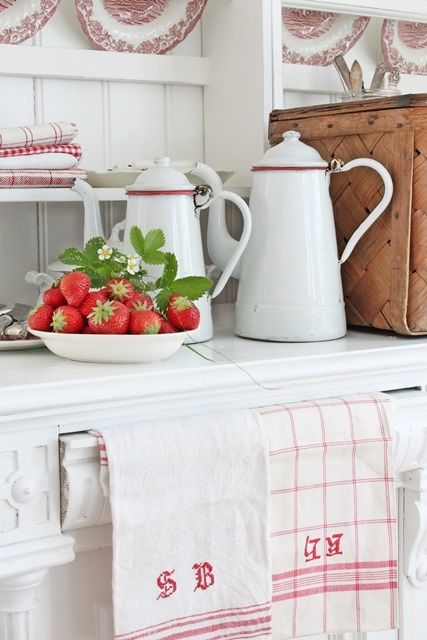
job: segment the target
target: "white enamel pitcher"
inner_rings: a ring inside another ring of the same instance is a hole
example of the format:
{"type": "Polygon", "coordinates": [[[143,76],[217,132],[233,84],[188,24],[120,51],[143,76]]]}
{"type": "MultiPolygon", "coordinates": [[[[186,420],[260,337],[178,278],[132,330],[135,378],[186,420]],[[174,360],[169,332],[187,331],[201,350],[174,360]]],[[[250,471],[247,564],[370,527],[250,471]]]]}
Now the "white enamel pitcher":
{"type": "Polygon", "coordinates": [[[248,246],[241,262],[241,272],[236,307],[236,333],[242,337],[284,342],[305,342],[338,339],[346,334],[346,324],[340,266],[349,257],[357,242],[387,207],[392,197],[393,187],[390,175],[383,165],[373,159],[359,158],[345,164],[335,159],[329,167],[316,150],[300,141],[298,132],[288,131],[283,136],[283,142],[268,150],[261,161],[253,165],[253,181],[250,203],[254,226],[248,246]],[[348,171],[357,167],[368,167],[378,172],[384,183],[384,195],[380,203],[367,217],[350,238],[340,259],[338,255],[333,210],[329,192],[330,172],[348,171]]]}
{"type": "MultiPolygon", "coordinates": [[[[220,294],[236,266],[249,240],[252,224],[249,208],[239,196],[217,188],[221,182],[218,175],[206,165],[198,163],[191,172],[203,180],[212,180],[215,184],[213,188],[207,186],[195,187],[183,173],[171,167],[169,158],[159,158],[154,161],[154,166],[142,172],[134,184],[127,187],[128,201],[125,221],[115,226],[108,242],[128,254],[135,252],[130,243],[129,234],[131,227],[136,226],[141,228],[144,234],[155,227],[163,230],[166,238],[165,250],[175,253],[178,261],[178,277],[193,275],[205,276],[205,267],[199,217],[199,212],[213,205],[209,217],[216,214],[215,205],[221,202],[223,212],[224,200],[229,200],[237,206],[243,217],[243,231],[239,241],[233,241],[233,247],[221,269],[222,273],[212,294],[207,295],[195,302],[201,313],[200,326],[189,342],[195,341],[200,342],[210,339],[213,334],[210,300],[220,294]],[[123,241],[118,234],[124,229],[123,241]]],[[[148,274],[154,278],[160,276],[161,266],[147,265],[148,274]]]]}

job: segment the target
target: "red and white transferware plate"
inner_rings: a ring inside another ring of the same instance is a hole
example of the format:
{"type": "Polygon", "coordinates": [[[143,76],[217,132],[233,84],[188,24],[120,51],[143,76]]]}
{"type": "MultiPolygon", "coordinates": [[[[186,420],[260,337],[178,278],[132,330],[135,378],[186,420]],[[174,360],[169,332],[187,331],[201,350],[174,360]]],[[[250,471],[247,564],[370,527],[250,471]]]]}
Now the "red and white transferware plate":
{"type": "Polygon", "coordinates": [[[53,15],[58,5],[59,0],[0,0],[0,43],[5,44],[18,44],[26,40],[31,37],[40,30],[53,15]]]}
{"type": "Polygon", "coordinates": [[[303,64],[323,66],[331,64],[337,55],[343,55],[354,45],[364,32],[369,21],[369,17],[347,15],[334,13],[300,9],[282,8],[282,17],[283,63],[303,64]]]}
{"type": "Polygon", "coordinates": [[[192,31],[201,17],[207,0],[75,0],[78,18],[85,34],[96,49],[141,53],[161,54],[176,46],[180,42],[192,31]]]}
{"type": "Polygon", "coordinates": [[[422,23],[398,21],[386,19],[383,24],[381,41],[384,60],[390,67],[398,67],[401,73],[427,75],[427,23],[422,23]]]}

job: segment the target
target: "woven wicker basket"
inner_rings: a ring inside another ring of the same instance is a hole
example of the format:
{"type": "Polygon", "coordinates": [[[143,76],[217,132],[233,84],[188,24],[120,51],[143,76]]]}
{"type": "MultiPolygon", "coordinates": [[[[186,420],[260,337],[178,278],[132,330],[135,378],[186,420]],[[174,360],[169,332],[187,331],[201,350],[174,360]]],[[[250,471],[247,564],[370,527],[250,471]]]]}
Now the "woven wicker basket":
{"type": "MultiPolygon", "coordinates": [[[[408,335],[427,334],[427,93],[392,98],[288,110],[274,110],[270,117],[270,141],[272,145],[281,141],[283,132],[292,129],[300,131],[302,140],[316,148],[326,161],[334,157],[347,161],[360,157],[371,157],[386,165],[395,183],[392,203],[361,240],[342,269],[348,324],[368,326],[408,335]]],[[[334,205],[338,245],[341,254],[349,237],[378,203],[382,195],[382,183],[375,171],[358,167],[350,172],[333,175],[331,181],[331,195],[334,205]]]]}

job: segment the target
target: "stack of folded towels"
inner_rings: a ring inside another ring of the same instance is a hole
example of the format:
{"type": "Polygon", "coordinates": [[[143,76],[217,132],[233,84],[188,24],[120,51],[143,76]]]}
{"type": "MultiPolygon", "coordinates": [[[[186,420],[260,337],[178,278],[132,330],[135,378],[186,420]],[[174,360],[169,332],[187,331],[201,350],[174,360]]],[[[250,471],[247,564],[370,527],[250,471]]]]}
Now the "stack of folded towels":
{"type": "Polygon", "coordinates": [[[10,128],[0,128],[0,187],[69,187],[73,185],[76,178],[86,179],[87,173],[78,167],[82,152],[80,145],[72,143],[77,133],[77,128],[74,123],[60,122],[50,122],[50,123],[10,128]]]}

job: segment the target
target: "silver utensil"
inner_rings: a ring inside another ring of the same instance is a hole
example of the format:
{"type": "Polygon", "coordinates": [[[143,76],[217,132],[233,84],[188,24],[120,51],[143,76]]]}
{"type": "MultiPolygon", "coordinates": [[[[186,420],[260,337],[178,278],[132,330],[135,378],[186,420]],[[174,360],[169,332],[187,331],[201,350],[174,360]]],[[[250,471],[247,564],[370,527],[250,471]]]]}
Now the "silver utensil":
{"type": "Polygon", "coordinates": [[[388,69],[386,64],[383,62],[377,65],[371,82],[370,89],[372,92],[383,87],[385,79],[385,75],[389,69],[388,69]]]}
{"type": "Polygon", "coordinates": [[[344,59],[342,55],[334,57],[334,65],[339,75],[343,85],[346,90],[349,91],[353,88],[351,86],[350,75],[350,71],[347,64],[344,59]]]}
{"type": "Polygon", "coordinates": [[[362,90],[363,82],[363,74],[362,69],[360,63],[356,60],[354,60],[350,72],[350,76],[351,90],[359,94],[362,90]]]}

